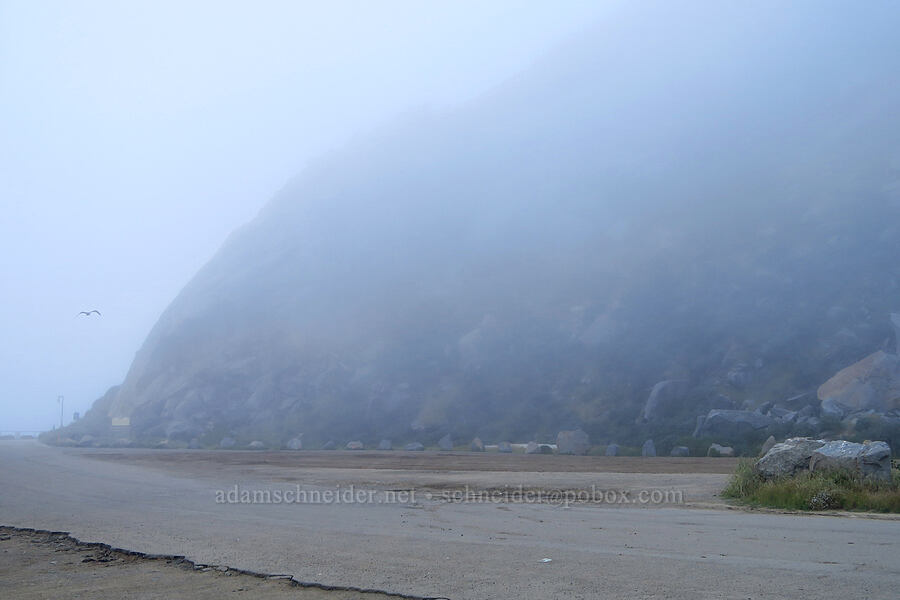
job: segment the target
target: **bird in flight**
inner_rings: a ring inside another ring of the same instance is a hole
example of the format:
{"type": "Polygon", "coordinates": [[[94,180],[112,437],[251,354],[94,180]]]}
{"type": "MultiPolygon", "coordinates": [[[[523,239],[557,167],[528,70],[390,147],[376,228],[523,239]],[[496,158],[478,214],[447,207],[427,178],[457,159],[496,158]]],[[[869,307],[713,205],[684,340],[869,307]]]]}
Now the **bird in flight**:
{"type": "Polygon", "coordinates": [[[80,316],[82,315],[90,317],[95,312],[98,316],[102,316],[99,310],[93,309],[95,310],[87,311],[83,311],[79,312],[76,316],[80,316]]]}

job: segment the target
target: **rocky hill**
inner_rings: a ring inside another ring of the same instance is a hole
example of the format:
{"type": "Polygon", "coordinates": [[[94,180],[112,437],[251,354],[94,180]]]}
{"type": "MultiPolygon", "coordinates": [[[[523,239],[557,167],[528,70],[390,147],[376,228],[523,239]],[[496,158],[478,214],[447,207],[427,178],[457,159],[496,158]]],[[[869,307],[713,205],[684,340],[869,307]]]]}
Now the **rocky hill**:
{"type": "Polygon", "coordinates": [[[236,232],[168,307],[145,342],[120,388],[106,395],[80,427],[100,436],[112,418],[128,418],[132,438],[216,444],[224,436],[280,444],[302,432],[308,445],[355,439],[374,445],[382,438],[431,444],[449,432],[457,440],[553,440],[560,429],[583,428],[595,443],[656,440],[662,451],[684,438],[751,441],[776,433],[894,427],[895,397],[837,412],[816,391],[837,372],[880,350],[893,357],[896,341],[889,314],[900,310],[900,57],[893,28],[899,10],[888,3],[859,6],[821,4],[725,6],[721,3],[624,10],[484,97],[450,112],[421,114],[391,125],[308,168],[278,194],[255,220],[236,232]]]}

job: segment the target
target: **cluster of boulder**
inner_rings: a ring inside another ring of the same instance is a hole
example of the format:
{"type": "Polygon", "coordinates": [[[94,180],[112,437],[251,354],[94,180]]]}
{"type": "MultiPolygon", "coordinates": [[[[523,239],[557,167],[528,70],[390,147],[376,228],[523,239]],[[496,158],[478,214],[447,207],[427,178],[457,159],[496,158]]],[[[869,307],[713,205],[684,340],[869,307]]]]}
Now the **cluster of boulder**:
{"type": "MultiPolygon", "coordinates": [[[[739,404],[720,392],[704,402],[706,412],[696,416],[693,437],[735,441],[764,437],[768,434],[818,435],[826,431],[859,431],[857,426],[861,419],[870,418],[883,425],[900,428],[900,314],[891,314],[890,318],[897,335],[897,347],[893,350],[879,350],[836,373],[816,390],[794,396],[778,402],[754,402],[751,398],[739,404]]],[[[695,402],[687,380],[669,379],[656,383],[651,390],[637,419],[638,424],[669,422],[671,418],[683,418],[679,411],[695,402]]],[[[750,370],[743,362],[731,368],[723,380],[736,389],[746,388],[750,370]]]]}
{"type": "Polygon", "coordinates": [[[843,440],[829,441],[800,437],[788,439],[784,442],[774,444],[755,464],[755,471],[765,479],[793,476],[804,471],[812,471],[839,470],[850,474],[856,478],[879,481],[891,481],[891,450],[888,444],[882,441],[856,443],[843,440]]]}
{"type": "MultiPolygon", "coordinates": [[[[469,445],[469,450],[473,452],[494,451],[500,453],[513,453],[515,449],[531,455],[540,454],[587,455],[593,447],[588,434],[580,429],[560,431],[555,444],[531,441],[526,444],[514,444],[504,441],[494,445],[487,445],[478,437],[474,438],[469,445]]],[[[264,450],[269,447],[261,441],[253,441],[248,444],[240,444],[233,436],[224,436],[217,446],[222,449],[240,449],[264,450]]],[[[306,448],[303,441],[303,435],[299,434],[283,444],[284,449],[298,451],[306,448]]],[[[649,439],[644,442],[640,455],[647,457],[658,456],[654,440],[649,439]]],[[[437,447],[443,451],[455,450],[455,442],[448,433],[437,442],[437,447]]],[[[733,456],[733,449],[713,444],[709,456],[733,456]]],[[[669,453],[672,457],[687,457],[692,454],[687,446],[674,446],[669,453]]],[[[619,456],[622,450],[617,443],[609,443],[603,452],[607,456],[619,456]]],[[[343,446],[344,450],[365,450],[365,443],[354,439],[343,446]]],[[[404,451],[423,451],[427,448],[417,441],[401,446],[404,451]]],[[[394,450],[394,445],[390,439],[383,439],[374,449],[382,451],[394,450]]],[[[322,450],[336,450],[341,446],[334,440],[328,440],[318,448],[322,450]]],[[[188,448],[201,448],[200,442],[193,438],[188,448]]],[[[94,441],[89,436],[85,436],[87,442],[94,441]]]]}

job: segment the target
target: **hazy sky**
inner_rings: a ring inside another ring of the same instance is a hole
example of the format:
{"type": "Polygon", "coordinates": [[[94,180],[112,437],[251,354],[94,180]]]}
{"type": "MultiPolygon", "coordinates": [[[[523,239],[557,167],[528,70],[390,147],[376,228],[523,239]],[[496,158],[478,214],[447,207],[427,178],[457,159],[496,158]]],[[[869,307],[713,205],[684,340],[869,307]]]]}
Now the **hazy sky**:
{"type": "Polygon", "coordinates": [[[0,271],[3,309],[0,313],[0,431],[46,429],[59,421],[58,395],[65,395],[66,423],[75,409],[83,413],[108,387],[122,381],[134,355],[160,313],[235,227],[251,219],[267,200],[309,161],[410,110],[447,106],[466,101],[520,71],[557,44],[614,10],[613,2],[419,1],[153,2],[0,0],[0,271]],[[79,310],[102,310],[102,318],[75,317],[79,310]]]}

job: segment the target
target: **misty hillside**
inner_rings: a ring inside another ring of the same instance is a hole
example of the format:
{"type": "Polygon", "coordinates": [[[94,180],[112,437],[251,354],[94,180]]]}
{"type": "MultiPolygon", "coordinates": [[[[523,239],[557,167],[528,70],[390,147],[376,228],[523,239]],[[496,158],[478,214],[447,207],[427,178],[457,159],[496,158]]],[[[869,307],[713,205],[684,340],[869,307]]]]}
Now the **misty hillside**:
{"type": "MultiPolygon", "coordinates": [[[[358,439],[373,445],[383,438],[431,443],[448,433],[458,440],[553,441],[560,429],[583,428],[595,443],[639,444],[648,437],[669,445],[696,432],[697,418],[719,409],[768,419],[757,435],[853,428],[823,406],[816,390],[837,372],[878,351],[897,352],[889,313],[900,311],[900,57],[893,50],[897,9],[798,3],[773,11],[713,4],[622,13],[549,54],[531,69],[469,104],[447,112],[417,111],[309,166],[278,194],[255,220],[236,232],[168,307],[141,348],[122,385],[100,400],[81,427],[107,427],[110,417],[129,417],[134,438],[216,443],[224,436],[279,444],[303,432],[304,445],[358,439]],[[805,421],[780,418],[803,409],[805,421]]],[[[862,415],[894,426],[894,398],[862,415]]],[[[699,428],[698,437],[727,441],[731,430],[699,428]]]]}

